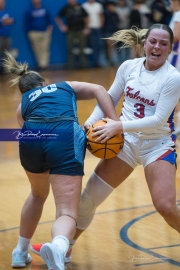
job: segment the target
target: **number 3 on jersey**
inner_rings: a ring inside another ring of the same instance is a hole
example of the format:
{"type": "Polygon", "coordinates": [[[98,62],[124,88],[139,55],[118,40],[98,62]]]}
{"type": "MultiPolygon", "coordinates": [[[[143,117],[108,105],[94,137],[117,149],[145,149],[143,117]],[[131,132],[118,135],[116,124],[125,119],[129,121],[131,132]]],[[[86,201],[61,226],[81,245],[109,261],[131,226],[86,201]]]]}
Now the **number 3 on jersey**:
{"type": "Polygon", "coordinates": [[[134,113],[135,116],[139,118],[144,118],[145,116],[144,109],[145,111],[145,106],[143,104],[137,103],[133,106],[135,107],[137,112],[134,113]]]}

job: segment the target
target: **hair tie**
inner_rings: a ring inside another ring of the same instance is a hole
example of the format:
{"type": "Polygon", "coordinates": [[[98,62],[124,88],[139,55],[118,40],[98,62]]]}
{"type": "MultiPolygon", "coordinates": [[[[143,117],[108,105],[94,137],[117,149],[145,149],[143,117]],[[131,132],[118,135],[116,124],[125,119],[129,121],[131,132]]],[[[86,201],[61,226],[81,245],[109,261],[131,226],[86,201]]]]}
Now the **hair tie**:
{"type": "Polygon", "coordinates": [[[19,75],[21,76],[27,71],[25,70],[24,70],[20,72],[19,75]]]}

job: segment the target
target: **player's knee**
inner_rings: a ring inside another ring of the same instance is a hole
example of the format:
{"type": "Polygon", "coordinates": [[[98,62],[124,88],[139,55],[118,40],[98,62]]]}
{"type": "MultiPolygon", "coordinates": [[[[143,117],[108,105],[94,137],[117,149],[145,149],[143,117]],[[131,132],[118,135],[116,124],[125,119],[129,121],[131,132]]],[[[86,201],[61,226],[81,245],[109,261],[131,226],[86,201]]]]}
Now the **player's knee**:
{"type": "Polygon", "coordinates": [[[82,230],[86,229],[88,227],[92,220],[94,216],[97,207],[110,195],[113,190],[114,189],[110,186],[94,172],[93,172],[85,188],[82,193],[81,197],[80,202],[78,213],[77,227],[82,230]]]}
{"type": "Polygon", "coordinates": [[[109,185],[100,177],[94,172],[93,172],[89,179],[83,192],[81,196],[79,208],[79,213],[78,211],[79,216],[84,216],[91,212],[92,211],[96,210],[97,207],[112,193],[113,189],[110,185],[109,185]]]}
{"type": "Polygon", "coordinates": [[[34,201],[35,199],[38,203],[38,201],[41,202],[45,202],[48,196],[49,192],[44,194],[44,193],[33,191],[32,190],[30,197],[31,195],[34,201]]]}
{"type": "Polygon", "coordinates": [[[85,189],[87,188],[85,188],[81,196],[80,201],[78,212],[78,216],[82,217],[87,215],[90,212],[95,209],[95,207],[91,193],[89,194],[87,190],[85,189]]]}
{"type": "Polygon", "coordinates": [[[160,200],[155,203],[154,205],[159,214],[165,218],[166,219],[173,218],[175,214],[176,210],[176,205],[169,200],[163,199],[165,200],[160,200]]]}
{"type": "Polygon", "coordinates": [[[90,224],[93,219],[96,209],[96,207],[93,201],[93,199],[90,192],[90,195],[85,188],[81,196],[78,212],[77,227],[77,228],[81,230],[85,230],[90,224]]]}

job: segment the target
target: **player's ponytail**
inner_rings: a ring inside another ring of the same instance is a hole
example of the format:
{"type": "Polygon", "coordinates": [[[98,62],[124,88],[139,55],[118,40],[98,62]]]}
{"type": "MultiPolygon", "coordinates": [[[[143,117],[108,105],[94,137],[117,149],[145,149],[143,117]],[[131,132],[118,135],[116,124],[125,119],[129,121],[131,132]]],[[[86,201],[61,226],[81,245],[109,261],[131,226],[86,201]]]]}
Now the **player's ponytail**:
{"type": "Polygon", "coordinates": [[[18,64],[11,54],[7,51],[6,50],[5,55],[6,57],[4,58],[3,63],[3,67],[5,68],[5,72],[9,74],[11,78],[12,77],[14,78],[10,80],[10,82],[12,86],[17,84],[19,81],[20,76],[21,76],[27,72],[28,64],[26,63],[22,64],[18,64]]]}
{"type": "Polygon", "coordinates": [[[139,29],[136,27],[135,26],[130,29],[121,30],[116,32],[110,37],[108,39],[112,40],[114,44],[120,42],[124,45],[120,45],[120,48],[135,47],[136,51],[139,56],[145,56],[144,45],[145,41],[148,37],[150,33],[153,29],[162,29],[168,32],[169,34],[169,40],[172,46],[174,38],[173,32],[169,26],[164,24],[154,24],[148,29],[139,29]]]}
{"type": "Polygon", "coordinates": [[[149,29],[139,29],[136,27],[134,27],[130,29],[126,29],[115,32],[112,36],[112,37],[107,38],[111,40],[112,40],[114,44],[119,43],[117,42],[122,42],[123,46],[122,44],[121,48],[134,47],[135,47],[137,52],[139,56],[144,56],[144,44],[148,30],[149,29]]]}
{"type": "Polygon", "coordinates": [[[5,53],[5,57],[3,60],[3,66],[5,70],[6,74],[8,74],[10,78],[10,84],[11,86],[18,85],[19,88],[22,94],[30,90],[39,86],[42,86],[45,81],[43,77],[37,72],[32,71],[28,71],[28,65],[26,62],[22,64],[23,63],[18,63],[9,52],[6,51],[5,53]]]}

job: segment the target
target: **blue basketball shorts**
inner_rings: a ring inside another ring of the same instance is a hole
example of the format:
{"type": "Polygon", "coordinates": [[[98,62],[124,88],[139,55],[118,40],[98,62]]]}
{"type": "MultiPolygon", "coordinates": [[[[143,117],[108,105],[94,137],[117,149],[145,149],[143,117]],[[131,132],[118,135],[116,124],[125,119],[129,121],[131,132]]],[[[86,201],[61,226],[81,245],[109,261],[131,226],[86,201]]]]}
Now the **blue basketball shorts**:
{"type": "Polygon", "coordinates": [[[82,129],[76,122],[72,121],[60,121],[62,122],[48,123],[31,123],[25,122],[23,129],[24,135],[28,130],[33,134],[32,138],[23,137],[19,143],[19,149],[21,165],[28,171],[34,173],[42,173],[49,170],[50,174],[55,174],[79,176],[84,176],[84,161],[86,149],[86,134],[82,129]],[[48,138],[47,135],[52,134],[48,138]],[[38,137],[35,135],[38,134],[38,137]]]}
{"type": "Polygon", "coordinates": [[[173,137],[173,134],[172,136],[168,136],[157,139],[143,139],[135,136],[130,133],[125,133],[124,136],[124,145],[121,151],[117,156],[117,157],[121,159],[131,166],[133,168],[134,168],[139,165],[143,165],[144,168],[149,164],[155,161],[162,160],[164,160],[171,163],[176,165],[176,156],[177,158],[175,147],[175,141],[173,137]]]}

